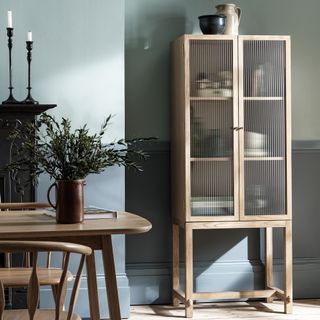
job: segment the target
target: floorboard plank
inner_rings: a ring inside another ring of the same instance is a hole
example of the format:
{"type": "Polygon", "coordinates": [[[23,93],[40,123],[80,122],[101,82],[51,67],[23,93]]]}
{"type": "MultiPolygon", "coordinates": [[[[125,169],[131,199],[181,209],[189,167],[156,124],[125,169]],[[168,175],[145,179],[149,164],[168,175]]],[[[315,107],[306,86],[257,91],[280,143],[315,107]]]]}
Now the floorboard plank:
{"type": "MultiPolygon", "coordinates": [[[[255,319],[260,320],[274,320],[278,319],[287,320],[320,320],[320,300],[312,299],[294,301],[293,314],[283,314],[283,303],[279,301],[275,301],[274,303],[252,302],[233,302],[223,303],[201,304],[195,304],[194,307],[193,320],[227,320],[225,319],[233,320],[241,319],[242,320],[251,320],[255,319]]],[[[132,306],[131,311],[130,320],[158,320],[162,319],[171,320],[184,318],[184,309],[182,305],[175,307],[163,305],[150,305],[146,306],[132,306]]]]}

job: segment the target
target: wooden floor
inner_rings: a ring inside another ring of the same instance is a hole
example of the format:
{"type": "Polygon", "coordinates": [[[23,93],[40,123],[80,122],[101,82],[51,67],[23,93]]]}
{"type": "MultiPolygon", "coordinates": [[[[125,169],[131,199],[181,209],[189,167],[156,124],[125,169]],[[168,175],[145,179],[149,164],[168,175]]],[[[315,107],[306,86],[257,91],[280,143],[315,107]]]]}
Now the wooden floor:
{"type": "MultiPolygon", "coordinates": [[[[320,300],[313,300],[303,300],[295,301],[292,315],[283,314],[283,304],[277,301],[271,304],[259,302],[236,302],[208,304],[196,304],[194,307],[194,320],[210,319],[211,320],[240,320],[251,320],[255,319],[268,320],[280,319],[287,320],[320,320],[320,300]]],[[[132,306],[130,320],[157,320],[184,319],[184,310],[182,306],[178,308],[170,306],[156,305],[151,305],[149,306],[132,306]]]]}

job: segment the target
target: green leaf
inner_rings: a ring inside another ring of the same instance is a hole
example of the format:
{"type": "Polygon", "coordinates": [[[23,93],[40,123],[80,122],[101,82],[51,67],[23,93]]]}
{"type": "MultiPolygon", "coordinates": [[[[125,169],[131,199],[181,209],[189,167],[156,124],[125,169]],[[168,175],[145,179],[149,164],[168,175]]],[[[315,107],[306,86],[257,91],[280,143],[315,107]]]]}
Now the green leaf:
{"type": "Polygon", "coordinates": [[[149,138],[121,139],[107,143],[103,143],[102,140],[110,123],[112,116],[110,115],[102,122],[100,131],[91,135],[86,124],[79,128],[72,130],[71,121],[67,118],[62,118],[59,123],[53,116],[46,113],[42,113],[37,120],[15,128],[9,133],[9,138],[12,142],[12,163],[6,166],[11,172],[24,171],[29,171],[33,183],[37,183],[37,179],[39,175],[45,172],[49,174],[50,178],[58,180],[69,180],[82,179],[91,174],[96,174],[100,173],[109,167],[116,165],[141,171],[143,167],[137,162],[146,159],[148,155],[142,150],[134,145],[139,142],[155,140],[155,138],[149,138]]]}

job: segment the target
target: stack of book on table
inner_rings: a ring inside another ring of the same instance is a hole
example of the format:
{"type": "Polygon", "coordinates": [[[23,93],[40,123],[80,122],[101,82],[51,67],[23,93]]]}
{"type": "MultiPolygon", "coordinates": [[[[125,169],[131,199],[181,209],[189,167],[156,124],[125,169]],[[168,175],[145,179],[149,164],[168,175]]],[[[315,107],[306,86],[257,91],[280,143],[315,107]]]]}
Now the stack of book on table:
{"type": "MultiPolygon", "coordinates": [[[[84,215],[84,219],[86,220],[93,219],[91,220],[97,219],[116,218],[117,218],[117,211],[110,210],[93,206],[89,206],[84,208],[85,213],[84,215]]],[[[49,208],[44,210],[43,210],[45,214],[49,216],[53,217],[57,216],[54,208],[49,208]]]]}

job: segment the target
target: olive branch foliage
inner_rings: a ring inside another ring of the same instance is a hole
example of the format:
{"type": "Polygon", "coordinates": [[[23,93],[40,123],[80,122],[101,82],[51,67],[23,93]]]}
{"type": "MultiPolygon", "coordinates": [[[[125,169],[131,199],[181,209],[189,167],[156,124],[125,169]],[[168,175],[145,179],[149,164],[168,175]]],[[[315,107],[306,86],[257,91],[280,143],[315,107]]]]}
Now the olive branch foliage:
{"type": "Polygon", "coordinates": [[[26,171],[29,173],[31,181],[36,184],[41,173],[46,173],[52,178],[56,180],[71,180],[84,179],[87,175],[100,173],[109,167],[116,165],[134,169],[138,171],[142,171],[142,167],[137,163],[145,159],[149,156],[135,145],[139,142],[156,139],[150,138],[122,139],[108,143],[102,143],[112,116],[110,115],[104,120],[98,133],[90,134],[86,124],[77,129],[72,130],[70,120],[63,117],[60,124],[55,117],[46,113],[42,113],[36,120],[17,127],[10,133],[9,138],[16,147],[12,149],[12,161],[6,168],[13,172],[26,171]]]}

